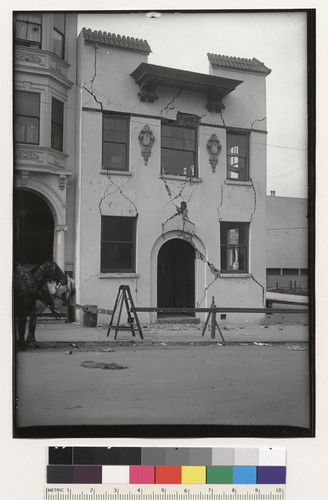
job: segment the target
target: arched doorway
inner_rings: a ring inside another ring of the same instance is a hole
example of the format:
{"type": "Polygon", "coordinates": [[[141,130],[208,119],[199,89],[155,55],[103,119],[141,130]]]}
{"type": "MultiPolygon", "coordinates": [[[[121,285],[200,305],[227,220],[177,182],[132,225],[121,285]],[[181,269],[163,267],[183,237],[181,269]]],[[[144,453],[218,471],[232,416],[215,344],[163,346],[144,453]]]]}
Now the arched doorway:
{"type": "Polygon", "coordinates": [[[13,241],[14,249],[14,257],[15,261],[28,266],[33,266],[53,257],[54,220],[51,210],[44,200],[39,196],[30,191],[18,189],[14,192],[13,219],[13,229],[14,237],[13,241]]]}
{"type": "Polygon", "coordinates": [[[163,244],[158,254],[157,273],[157,306],[165,308],[182,308],[195,306],[195,250],[191,244],[181,239],[174,238],[163,244]]]}

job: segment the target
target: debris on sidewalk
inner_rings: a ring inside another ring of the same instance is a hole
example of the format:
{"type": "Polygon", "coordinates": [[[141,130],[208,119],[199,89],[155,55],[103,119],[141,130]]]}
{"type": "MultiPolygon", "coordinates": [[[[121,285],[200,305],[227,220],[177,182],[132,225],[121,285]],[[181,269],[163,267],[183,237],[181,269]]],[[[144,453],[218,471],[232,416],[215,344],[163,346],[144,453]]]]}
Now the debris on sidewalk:
{"type": "Polygon", "coordinates": [[[261,346],[268,346],[269,344],[261,342],[253,342],[254,345],[261,346]]]}
{"type": "Polygon", "coordinates": [[[105,348],[101,350],[104,352],[115,352],[110,348],[105,348]]]}
{"type": "Polygon", "coordinates": [[[92,361],[83,361],[80,366],[87,368],[97,368],[109,370],[119,370],[126,369],[129,367],[122,366],[115,363],[106,363],[100,362],[100,363],[92,361]]]}
{"type": "Polygon", "coordinates": [[[307,348],[303,346],[291,346],[287,347],[287,349],[297,351],[303,351],[307,350],[307,348]]]}

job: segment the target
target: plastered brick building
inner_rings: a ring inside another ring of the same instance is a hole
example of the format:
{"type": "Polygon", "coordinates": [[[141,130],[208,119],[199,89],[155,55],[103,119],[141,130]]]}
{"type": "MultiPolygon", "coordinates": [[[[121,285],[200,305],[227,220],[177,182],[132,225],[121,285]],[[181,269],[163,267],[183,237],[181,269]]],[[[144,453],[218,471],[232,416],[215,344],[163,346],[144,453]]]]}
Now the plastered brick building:
{"type": "MultiPolygon", "coordinates": [[[[102,308],[112,308],[120,285],[129,285],[136,306],[177,308],[209,307],[214,296],[217,306],[236,307],[265,307],[266,269],[265,255],[266,209],[266,98],[265,83],[270,71],[261,61],[208,54],[209,75],[150,64],[146,60],[151,49],[147,41],[83,29],[78,38],[77,55],[77,101],[76,134],[74,274],[77,286],[77,302],[81,304],[96,304],[102,308]]],[[[230,314],[228,320],[259,321],[262,315],[251,314],[241,317],[230,314]]],[[[158,318],[156,312],[139,314],[142,322],[155,322],[158,318]]],[[[194,317],[204,320],[205,313],[196,313],[194,317]]]]}

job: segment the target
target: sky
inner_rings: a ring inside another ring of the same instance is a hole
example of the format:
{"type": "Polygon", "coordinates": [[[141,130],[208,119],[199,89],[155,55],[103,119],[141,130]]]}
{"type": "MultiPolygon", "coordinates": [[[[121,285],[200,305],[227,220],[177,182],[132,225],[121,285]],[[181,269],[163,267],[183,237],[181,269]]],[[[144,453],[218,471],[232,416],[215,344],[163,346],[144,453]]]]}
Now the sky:
{"type": "Polygon", "coordinates": [[[161,12],[159,18],[148,17],[144,11],[119,14],[111,12],[98,14],[87,13],[78,15],[78,32],[84,27],[147,40],[152,50],[148,58],[148,63],[203,73],[209,73],[207,52],[245,58],[257,58],[273,71],[266,79],[268,144],[267,155],[267,193],[275,191],[276,196],[307,197],[307,78],[306,46],[307,42],[306,13],[291,11],[284,12],[238,13],[197,11],[197,13],[161,12]]]}

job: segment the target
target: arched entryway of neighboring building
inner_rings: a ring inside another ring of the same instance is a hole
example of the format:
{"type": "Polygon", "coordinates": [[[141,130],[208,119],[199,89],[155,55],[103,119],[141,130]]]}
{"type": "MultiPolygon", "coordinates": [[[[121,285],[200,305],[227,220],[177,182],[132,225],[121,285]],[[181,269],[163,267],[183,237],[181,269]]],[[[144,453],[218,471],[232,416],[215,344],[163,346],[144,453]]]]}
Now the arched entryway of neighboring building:
{"type": "Polygon", "coordinates": [[[13,218],[13,233],[14,257],[15,261],[28,266],[33,266],[53,257],[54,235],[54,218],[50,208],[43,198],[34,192],[22,189],[17,189],[14,193],[13,218]]]}
{"type": "Polygon", "coordinates": [[[169,240],[162,245],[158,253],[157,272],[157,307],[170,308],[191,308],[195,307],[195,249],[190,243],[181,239],[175,238],[169,240]]]}

